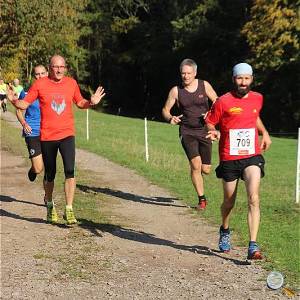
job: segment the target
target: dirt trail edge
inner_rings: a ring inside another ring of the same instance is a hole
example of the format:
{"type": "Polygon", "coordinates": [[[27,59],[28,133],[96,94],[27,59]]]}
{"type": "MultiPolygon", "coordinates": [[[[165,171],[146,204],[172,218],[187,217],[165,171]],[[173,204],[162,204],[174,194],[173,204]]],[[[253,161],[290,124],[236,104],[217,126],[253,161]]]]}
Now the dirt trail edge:
{"type": "MultiPolygon", "coordinates": [[[[172,197],[168,192],[150,183],[133,171],[115,164],[102,157],[77,148],[76,156],[77,168],[94,173],[98,181],[97,186],[81,185],[76,187],[86,193],[100,193],[112,200],[103,202],[103,211],[110,210],[111,218],[119,221],[111,225],[93,224],[87,227],[77,226],[70,228],[62,226],[53,226],[46,223],[45,208],[42,204],[43,191],[40,185],[29,182],[26,176],[27,169],[24,158],[15,156],[5,150],[1,150],[1,299],[235,299],[287,299],[278,291],[269,290],[266,286],[267,273],[256,263],[250,263],[245,260],[246,249],[236,248],[229,254],[222,254],[217,251],[218,228],[210,226],[198,216],[193,216],[190,209],[172,197]]],[[[12,123],[15,117],[9,113],[1,116],[12,123]]]]}

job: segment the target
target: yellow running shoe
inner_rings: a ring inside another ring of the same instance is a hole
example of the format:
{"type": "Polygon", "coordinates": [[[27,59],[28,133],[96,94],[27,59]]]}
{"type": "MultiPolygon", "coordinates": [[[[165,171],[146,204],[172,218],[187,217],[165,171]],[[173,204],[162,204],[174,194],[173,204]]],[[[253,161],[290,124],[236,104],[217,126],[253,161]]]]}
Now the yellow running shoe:
{"type": "Polygon", "coordinates": [[[54,224],[58,222],[58,217],[55,207],[52,202],[48,202],[47,205],[47,222],[50,223],[54,224]]]}
{"type": "Polygon", "coordinates": [[[63,217],[65,221],[66,221],[68,225],[76,224],[77,222],[77,220],[76,219],[72,208],[67,208],[66,206],[64,215],[63,217]]]}

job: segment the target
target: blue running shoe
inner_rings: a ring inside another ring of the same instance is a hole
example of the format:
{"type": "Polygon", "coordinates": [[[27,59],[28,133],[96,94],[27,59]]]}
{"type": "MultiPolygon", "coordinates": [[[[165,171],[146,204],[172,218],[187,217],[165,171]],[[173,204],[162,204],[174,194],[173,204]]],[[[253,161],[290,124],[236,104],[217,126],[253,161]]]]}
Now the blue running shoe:
{"type": "Polygon", "coordinates": [[[258,245],[256,242],[249,242],[248,255],[248,257],[246,258],[256,260],[261,260],[263,257],[258,245]]]}
{"type": "Polygon", "coordinates": [[[225,253],[229,252],[231,248],[230,239],[230,232],[229,228],[226,232],[222,231],[222,227],[220,227],[220,233],[219,244],[219,248],[221,252],[225,252],[225,253]]]}

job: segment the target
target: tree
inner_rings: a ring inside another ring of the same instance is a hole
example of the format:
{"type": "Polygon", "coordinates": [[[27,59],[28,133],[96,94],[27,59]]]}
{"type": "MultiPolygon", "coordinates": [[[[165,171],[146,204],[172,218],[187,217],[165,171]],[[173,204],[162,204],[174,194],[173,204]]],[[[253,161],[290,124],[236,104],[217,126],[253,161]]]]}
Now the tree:
{"type": "Polygon", "coordinates": [[[259,89],[265,94],[265,102],[264,115],[269,128],[274,132],[297,132],[296,128],[300,126],[300,78],[299,73],[300,68],[299,53],[300,47],[299,36],[300,30],[299,5],[299,1],[287,0],[276,0],[272,1],[264,0],[255,0],[251,10],[250,20],[243,27],[242,32],[246,37],[253,54],[248,58],[256,70],[256,80],[259,85],[259,89]]]}
{"type": "Polygon", "coordinates": [[[251,10],[251,18],[243,27],[242,32],[246,37],[254,56],[251,60],[255,68],[263,70],[272,69],[277,69],[284,65],[291,63],[299,59],[300,47],[299,36],[300,30],[299,1],[279,0],[270,1],[266,0],[255,0],[251,10]]]}
{"type": "Polygon", "coordinates": [[[58,0],[8,0],[3,3],[1,9],[1,24],[0,28],[1,44],[0,54],[4,59],[1,65],[2,71],[7,80],[13,79],[7,77],[13,76],[29,80],[32,66],[40,63],[47,64],[50,56],[56,53],[64,55],[67,59],[71,67],[74,68],[77,76],[81,76],[78,66],[82,62],[85,55],[84,49],[78,46],[78,41],[80,37],[84,32],[84,27],[82,13],[87,4],[87,0],[72,0],[68,1],[58,0]]]}

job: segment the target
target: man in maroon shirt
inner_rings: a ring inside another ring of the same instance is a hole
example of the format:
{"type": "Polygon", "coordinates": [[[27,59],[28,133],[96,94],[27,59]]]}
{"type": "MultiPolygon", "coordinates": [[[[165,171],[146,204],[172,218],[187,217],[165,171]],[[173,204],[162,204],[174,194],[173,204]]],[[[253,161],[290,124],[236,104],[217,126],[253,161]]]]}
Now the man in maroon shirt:
{"type": "Polygon", "coordinates": [[[196,79],[197,71],[197,65],[192,59],[184,59],[180,66],[182,85],[173,87],[170,91],[166,102],[162,111],[163,116],[171,125],[180,125],[179,131],[181,142],[190,164],[191,179],[198,196],[198,204],[195,209],[201,210],[205,209],[207,202],[204,192],[204,187],[202,174],[209,174],[211,167],[211,141],[206,139],[207,131],[204,122],[204,117],[209,110],[208,97],[212,103],[216,100],[217,95],[213,88],[207,81],[196,79]],[[183,114],[177,116],[171,115],[171,109],[176,104],[183,114]]]}
{"type": "Polygon", "coordinates": [[[264,159],[261,154],[261,150],[267,150],[271,143],[269,135],[259,118],[259,114],[263,104],[263,97],[261,94],[251,91],[251,85],[253,81],[252,71],[252,67],[245,63],[240,63],[233,67],[233,76],[234,90],[220,97],[214,104],[206,119],[206,123],[209,131],[208,138],[214,140],[220,137],[219,148],[220,163],[216,170],[217,177],[223,180],[224,201],[221,207],[222,223],[220,230],[219,249],[223,252],[229,252],[231,247],[230,242],[230,232],[229,228],[230,214],[235,203],[237,192],[238,182],[240,178],[244,180],[248,197],[248,225],[250,238],[248,252],[248,259],[262,259],[262,254],[256,242],[260,221],[259,190],[260,180],[264,175],[264,159]],[[214,127],[218,124],[220,128],[220,136],[214,127]],[[259,146],[258,132],[262,134],[262,139],[259,146]]]}

